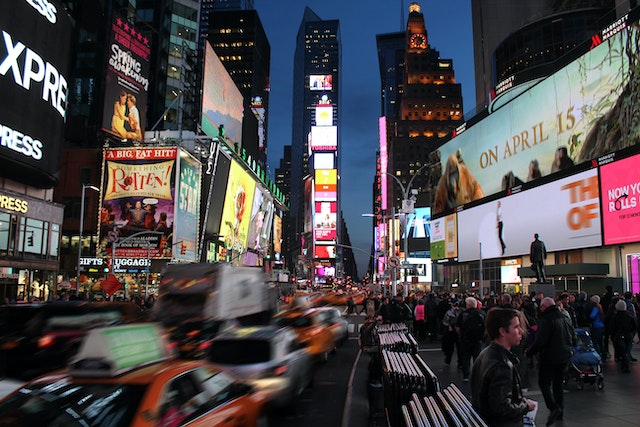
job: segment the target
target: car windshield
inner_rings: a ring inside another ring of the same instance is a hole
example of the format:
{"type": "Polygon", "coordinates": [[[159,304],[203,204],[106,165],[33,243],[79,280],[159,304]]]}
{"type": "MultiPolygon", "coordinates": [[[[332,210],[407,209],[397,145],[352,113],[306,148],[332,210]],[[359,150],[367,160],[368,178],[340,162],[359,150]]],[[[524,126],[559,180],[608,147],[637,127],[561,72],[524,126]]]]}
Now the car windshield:
{"type": "Polygon", "coordinates": [[[275,320],[275,324],[280,327],[287,327],[287,326],[295,328],[302,328],[312,326],[312,319],[309,317],[300,316],[296,317],[282,317],[275,320]]]}
{"type": "Polygon", "coordinates": [[[225,364],[240,365],[262,363],[271,360],[271,346],[269,341],[254,339],[244,339],[242,340],[218,340],[214,342],[209,351],[209,360],[215,363],[225,364]]]}
{"type": "Polygon", "coordinates": [[[50,426],[82,426],[105,427],[130,425],[147,387],[138,385],[108,384],[104,383],[76,384],[61,381],[52,383],[42,383],[24,386],[18,392],[0,404],[0,419],[3,426],[45,425],[50,426]]]}

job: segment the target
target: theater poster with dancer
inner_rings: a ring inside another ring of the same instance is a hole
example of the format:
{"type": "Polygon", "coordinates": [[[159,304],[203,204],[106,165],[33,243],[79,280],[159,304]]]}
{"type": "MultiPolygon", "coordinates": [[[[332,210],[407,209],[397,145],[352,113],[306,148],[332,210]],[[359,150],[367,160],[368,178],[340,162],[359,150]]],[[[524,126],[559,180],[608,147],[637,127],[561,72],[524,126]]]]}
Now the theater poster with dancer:
{"type": "Polygon", "coordinates": [[[147,95],[149,87],[149,64],[150,48],[149,39],[135,29],[135,27],[120,17],[116,17],[111,26],[111,39],[108,45],[107,64],[102,130],[116,138],[134,141],[141,141],[144,135],[147,100],[147,95]]]}
{"type": "Polygon", "coordinates": [[[112,250],[115,242],[117,259],[171,258],[171,252],[175,218],[176,182],[176,167],[179,151],[177,147],[164,147],[160,148],[104,148],[104,156],[102,186],[102,203],[100,212],[99,227],[100,240],[98,250],[98,257],[112,257],[112,250]]]}

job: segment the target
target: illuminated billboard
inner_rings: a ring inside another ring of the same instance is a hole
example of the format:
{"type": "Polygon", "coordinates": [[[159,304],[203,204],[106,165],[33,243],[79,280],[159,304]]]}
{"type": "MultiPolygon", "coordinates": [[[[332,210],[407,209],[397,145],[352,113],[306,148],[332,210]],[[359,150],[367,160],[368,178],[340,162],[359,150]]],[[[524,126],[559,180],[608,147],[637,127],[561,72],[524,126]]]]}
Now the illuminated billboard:
{"type": "Polygon", "coordinates": [[[321,106],[315,106],[315,126],[333,126],[333,106],[329,105],[323,105],[321,106]]]}
{"type": "Polygon", "coordinates": [[[220,231],[220,236],[224,241],[227,250],[232,250],[237,253],[244,253],[246,249],[250,222],[251,220],[251,205],[254,197],[255,181],[242,167],[238,162],[232,159],[225,195],[220,231]]]}
{"type": "Polygon", "coordinates": [[[603,217],[604,245],[622,244],[640,241],[640,167],[640,154],[619,160],[600,167],[600,179],[603,217]]]}
{"type": "Polygon", "coordinates": [[[224,124],[225,135],[231,142],[242,142],[243,98],[235,83],[231,78],[209,42],[206,42],[206,47],[204,63],[204,74],[202,94],[202,107],[201,128],[204,133],[212,137],[217,137],[219,133],[219,126],[224,124]]]}
{"type": "Polygon", "coordinates": [[[263,255],[269,248],[269,239],[271,235],[271,225],[273,220],[274,206],[273,200],[269,194],[265,192],[258,186],[256,186],[252,205],[250,225],[247,242],[247,248],[263,255]]]}
{"type": "Polygon", "coordinates": [[[177,160],[179,151],[177,147],[165,147],[161,148],[104,148],[104,157],[102,181],[102,203],[99,218],[99,230],[100,240],[97,252],[98,257],[111,257],[114,241],[116,245],[117,258],[170,258],[172,254],[173,230],[176,225],[175,213],[177,160]],[[153,232],[145,235],[145,231],[153,232]]]}
{"type": "Polygon", "coordinates": [[[104,105],[102,127],[104,131],[118,138],[139,141],[143,139],[147,106],[147,95],[149,87],[149,67],[150,47],[148,38],[140,33],[131,24],[117,16],[111,24],[111,35],[109,43],[109,54],[106,71],[104,105]]]}
{"type": "Polygon", "coordinates": [[[315,200],[320,201],[335,201],[337,198],[337,169],[317,169],[314,171],[315,195],[315,200]]]}
{"type": "Polygon", "coordinates": [[[310,147],[312,151],[335,151],[337,148],[337,126],[311,126],[311,136],[310,147]]]}
{"type": "Polygon", "coordinates": [[[315,248],[315,258],[322,259],[335,259],[336,257],[336,247],[333,245],[316,245],[315,248]]]}
{"type": "Polygon", "coordinates": [[[458,256],[458,235],[456,214],[452,214],[438,218],[431,221],[430,232],[430,255],[432,260],[456,260],[458,256]]]}
{"type": "MultiPolygon", "coordinates": [[[[176,215],[173,227],[173,231],[172,240],[175,245],[173,248],[173,259],[189,262],[197,262],[200,209],[201,181],[200,183],[202,163],[185,151],[181,149],[179,159],[178,187],[176,193],[177,200],[176,207],[176,215]]],[[[164,214],[160,213],[160,219],[162,220],[164,214]]]]}
{"type": "Polygon", "coordinates": [[[325,153],[317,152],[313,154],[313,163],[314,169],[335,169],[335,157],[334,153],[325,153]]]}
{"type": "Polygon", "coordinates": [[[274,253],[281,253],[282,251],[281,247],[282,239],[282,218],[278,215],[274,215],[273,228],[273,247],[274,253]]]}
{"type": "Polygon", "coordinates": [[[332,75],[309,75],[309,89],[313,91],[317,91],[332,90],[332,75]]]}
{"type": "Polygon", "coordinates": [[[0,147],[0,176],[40,188],[52,188],[58,180],[67,107],[69,100],[70,57],[73,32],[71,20],[61,3],[56,0],[49,0],[46,7],[35,1],[18,0],[14,1],[3,1],[0,6],[0,28],[3,34],[3,40],[0,44],[0,90],[5,101],[0,111],[0,132],[2,136],[0,147]]]}
{"type": "Polygon", "coordinates": [[[315,241],[335,241],[337,237],[337,202],[315,202],[314,227],[315,241]]]}
{"type": "Polygon", "coordinates": [[[548,252],[576,249],[601,245],[600,199],[599,194],[597,169],[592,169],[488,203],[458,212],[458,230],[459,262],[470,261],[480,259],[480,243],[482,258],[496,258],[504,256],[518,256],[529,252],[534,233],[538,233],[545,244],[548,252]],[[500,211],[503,225],[501,237],[497,219],[498,207],[500,211]],[[505,244],[505,251],[501,249],[500,238],[505,244]]]}
{"type": "Polygon", "coordinates": [[[622,31],[611,37],[552,75],[536,84],[438,149],[443,174],[436,189],[433,215],[445,212],[468,202],[523,184],[634,144],[636,140],[635,121],[627,121],[621,118],[638,116],[638,103],[634,102],[636,90],[632,87],[640,72],[635,66],[639,41],[637,25],[630,25],[622,31]],[[452,177],[456,177],[456,188],[451,188],[452,177]]]}

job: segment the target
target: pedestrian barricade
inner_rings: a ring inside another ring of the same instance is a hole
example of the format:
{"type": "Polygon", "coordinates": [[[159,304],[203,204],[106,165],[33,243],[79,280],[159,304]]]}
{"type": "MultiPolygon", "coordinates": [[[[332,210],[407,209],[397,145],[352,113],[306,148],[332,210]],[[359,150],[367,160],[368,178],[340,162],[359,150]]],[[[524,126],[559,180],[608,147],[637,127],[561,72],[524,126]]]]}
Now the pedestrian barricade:
{"type": "Polygon", "coordinates": [[[378,331],[378,337],[380,349],[392,351],[404,352],[412,354],[416,354],[418,350],[418,344],[414,337],[410,334],[394,331],[384,332],[378,331]]]}
{"type": "Polygon", "coordinates": [[[440,392],[435,393],[435,395],[420,397],[419,393],[413,393],[409,401],[401,406],[401,412],[404,422],[407,427],[421,427],[426,426],[447,427],[451,426],[460,427],[487,427],[487,425],[473,408],[470,402],[462,393],[455,384],[452,384],[440,392]]]}

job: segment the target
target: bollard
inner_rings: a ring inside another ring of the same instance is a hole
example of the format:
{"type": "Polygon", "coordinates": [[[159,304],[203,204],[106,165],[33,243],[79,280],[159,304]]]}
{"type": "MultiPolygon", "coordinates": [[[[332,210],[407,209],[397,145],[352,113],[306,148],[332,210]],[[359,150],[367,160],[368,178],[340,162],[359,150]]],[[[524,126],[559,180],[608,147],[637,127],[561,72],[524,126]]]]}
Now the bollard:
{"type": "Polygon", "coordinates": [[[368,383],[369,412],[370,418],[384,417],[385,414],[383,384],[377,381],[372,381],[368,383]]]}

